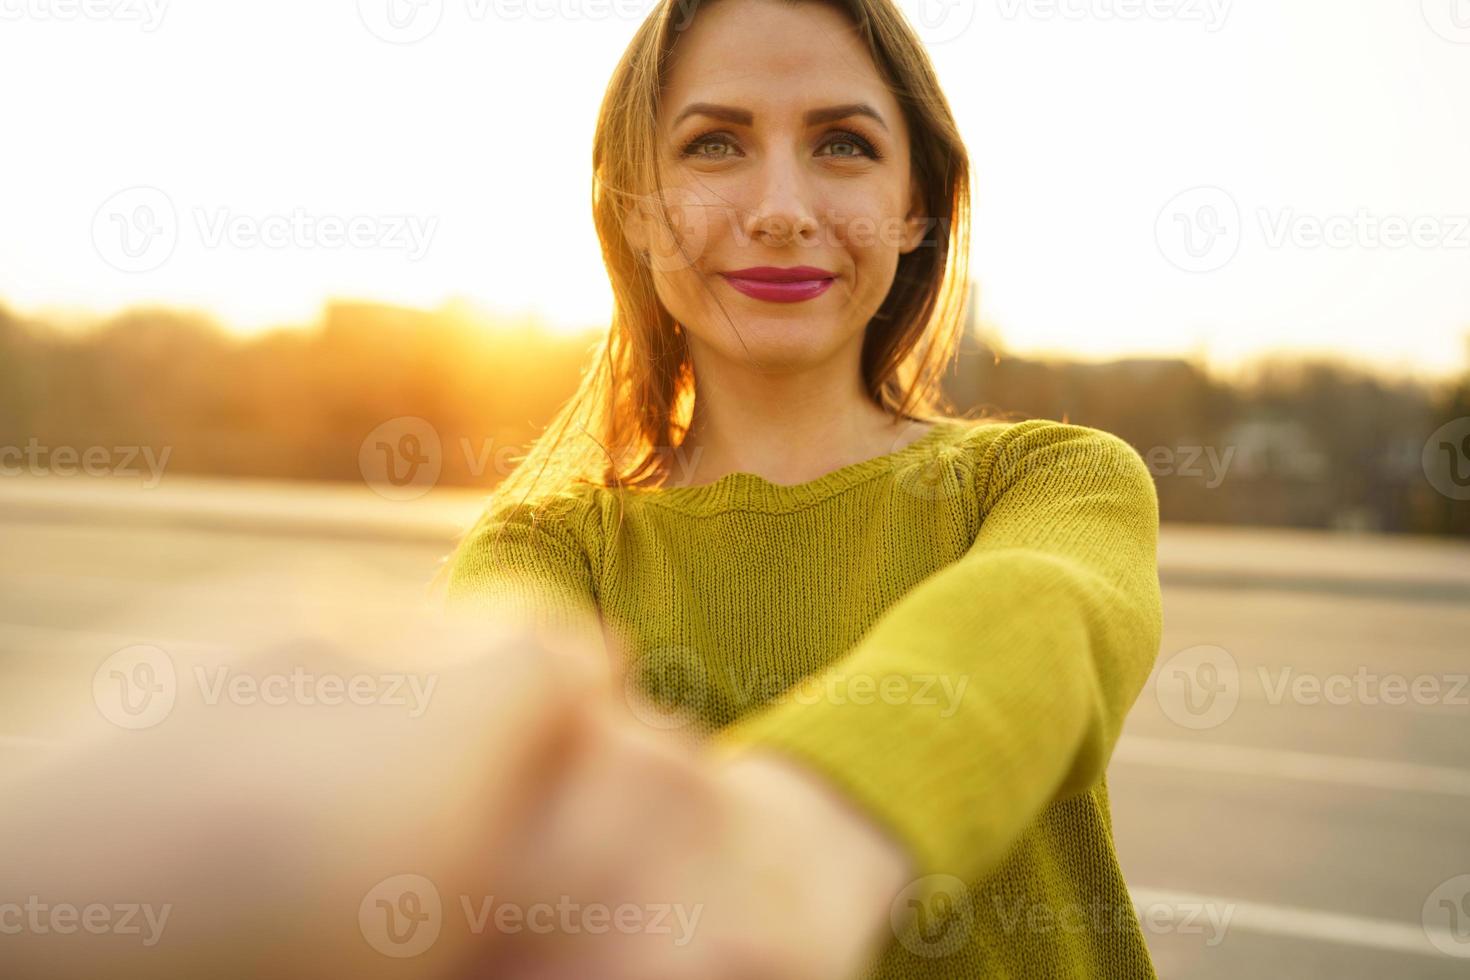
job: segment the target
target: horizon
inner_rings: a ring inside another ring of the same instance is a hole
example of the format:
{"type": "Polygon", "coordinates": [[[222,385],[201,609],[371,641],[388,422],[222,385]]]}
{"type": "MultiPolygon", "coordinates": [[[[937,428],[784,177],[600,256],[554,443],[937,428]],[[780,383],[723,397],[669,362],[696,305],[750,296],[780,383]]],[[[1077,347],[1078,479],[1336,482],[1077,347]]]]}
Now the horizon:
{"type": "MultiPolygon", "coordinates": [[[[313,315],[302,320],[277,322],[247,329],[229,323],[205,308],[144,302],[105,311],[76,307],[43,307],[33,310],[22,309],[0,295],[0,312],[61,332],[88,332],[133,315],[156,311],[210,325],[232,341],[247,342],[281,331],[308,332],[322,330],[333,306],[370,308],[458,320],[488,332],[507,330],[537,334],[549,341],[600,337],[608,327],[595,324],[560,325],[534,310],[498,310],[463,296],[452,296],[432,307],[347,296],[325,297],[313,315]]],[[[1247,379],[1252,371],[1266,366],[1324,364],[1391,382],[1406,382],[1436,385],[1455,384],[1470,375],[1470,328],[1462,334],[1464,354],[1458,362],[1430,370],[1417,365],[1381,364],[1337,348],[1263,346],[1230,359],[1212,357],[1207,350],[1177,351],[1115,351],[1087,352],[1068,348],[1022,347],[1013,343],[999,326],[970,318],[965,327],[965,339],[984,345],[1001,357],[1051,363],[1071,363],[1097,366],[1135,361],[1186,363],[1198,367],[1214,377],[1233,384],[1247,379]]]]}

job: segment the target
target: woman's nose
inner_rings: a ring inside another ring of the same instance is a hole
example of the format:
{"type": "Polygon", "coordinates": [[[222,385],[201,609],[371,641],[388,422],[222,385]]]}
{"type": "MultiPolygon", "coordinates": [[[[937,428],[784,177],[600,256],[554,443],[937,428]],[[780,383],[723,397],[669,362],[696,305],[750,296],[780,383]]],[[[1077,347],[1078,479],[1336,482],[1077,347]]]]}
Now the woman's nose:
{"type": "Polygon", "coordinates": [[[745,229],[748,236],[773,247],[795,244],[808,244],[815,238],[819,225],[808,187],[797,161],[786,159],[768,159],[762,168],[756,185],[757,202],[747,213],[745,229]]]}

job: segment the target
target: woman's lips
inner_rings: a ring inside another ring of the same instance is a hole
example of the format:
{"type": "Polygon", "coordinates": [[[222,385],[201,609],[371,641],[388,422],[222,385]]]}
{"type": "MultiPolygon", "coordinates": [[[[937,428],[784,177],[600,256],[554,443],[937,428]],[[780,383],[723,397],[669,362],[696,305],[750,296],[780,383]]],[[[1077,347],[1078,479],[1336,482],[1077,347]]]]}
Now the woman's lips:
{"type": "Polygon", "coordinates": [[[834,280],[830,278],[806,279],[791,281],[774,281],[763,279],[743,278],[723,273],[723,278],[735,289],[753,298],[767,302],[788,303],[804,302],[820,296],[830,288],[834,280]]]}

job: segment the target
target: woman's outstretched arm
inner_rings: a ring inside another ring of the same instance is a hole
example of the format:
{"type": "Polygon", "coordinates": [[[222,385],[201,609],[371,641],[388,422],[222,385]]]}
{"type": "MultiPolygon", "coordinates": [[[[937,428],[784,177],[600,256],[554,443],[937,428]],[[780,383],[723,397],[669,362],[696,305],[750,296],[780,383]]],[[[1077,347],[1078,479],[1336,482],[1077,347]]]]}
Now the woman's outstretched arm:
{"type": "Polygon", "coordinates": [[[890,607],[852,649],[828,669],[834,686],[860,681],[873,691],[901,679],[909,692],[930,684],[930,698],[779,704],[746,718],[715,736],[718,745],[731,752],[769,751],[797,760],[837,786],[904,843],[921,875],[953,875],[969,882],[993,867],[1028,825],[1052,802],[1086,790],[1100,781],[1129,709],[1147,681],[1161,641],[1162,609],[1156,562],[1158,507],[1152,477],[1138,453],[1118,437],[1087,427],[1035,420],[1015,424],[987,446],[976,461],[974,476],[983,522],[969,552],[920,583],[890,607]]]}

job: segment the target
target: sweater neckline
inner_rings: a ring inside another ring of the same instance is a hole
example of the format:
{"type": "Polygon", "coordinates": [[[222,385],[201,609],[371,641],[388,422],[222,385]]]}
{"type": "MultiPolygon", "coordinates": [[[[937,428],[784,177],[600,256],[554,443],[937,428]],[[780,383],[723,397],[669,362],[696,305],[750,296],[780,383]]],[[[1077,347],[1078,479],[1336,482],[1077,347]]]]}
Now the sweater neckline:
{"type": "Polygon", "coordinates": [[[771,511],[788,510],[816,503],[852,486],[921,456],[955,430],[959,423],[951,418],[931,419],[931,426],[922,436],[899,449],[840,467],[812,480],[794,484],[779,484],[753,473],[737,470],[705,484],[646,489],[624,490],[639,500],[672,507],[695,513],[711,513],[732,509],[771,511]]]}

